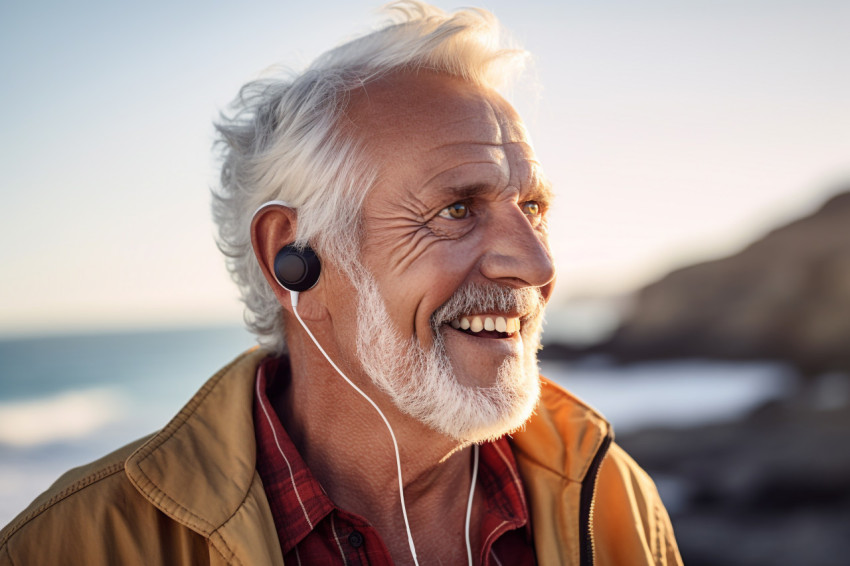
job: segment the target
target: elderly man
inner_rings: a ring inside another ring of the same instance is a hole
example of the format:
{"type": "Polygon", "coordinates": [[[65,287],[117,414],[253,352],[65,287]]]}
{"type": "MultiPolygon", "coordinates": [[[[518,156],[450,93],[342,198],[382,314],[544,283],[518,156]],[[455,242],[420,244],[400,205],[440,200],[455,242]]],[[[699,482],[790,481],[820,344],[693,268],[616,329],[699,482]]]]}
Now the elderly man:
{"type": "Polygon", "coordinates": [[[547,213],[552,194],[518,115],[495,89],[521,53],[496,48],[497,25],[488,13],[469,10],[450,15],[409,1],[394,7],[401,17],[387,27],[328,52],[299,77],[262,79],[243,88],[234,114],[217,125],[223,141],[222,183],[214,202],[221,243],[263,348],[244,354],[214,377],[163,431],[64,476],[1,534],[0,563],[7,564],[558,564],[674,564],[680,561],[667,515],[649,478],[613,443],[610,427],[599,415],[536,373],[542,310],[551,293],[555,272],[547,242],[547,213]]]}

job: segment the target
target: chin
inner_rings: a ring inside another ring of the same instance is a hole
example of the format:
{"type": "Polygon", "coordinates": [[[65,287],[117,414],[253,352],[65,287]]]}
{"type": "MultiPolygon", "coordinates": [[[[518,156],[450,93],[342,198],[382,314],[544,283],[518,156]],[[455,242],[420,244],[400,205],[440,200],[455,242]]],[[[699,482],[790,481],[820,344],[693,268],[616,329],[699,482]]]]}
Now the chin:
{"type": "Polygon", "coordinates": [[[489,385],[467,385],[460,382],[447,352],[443,332],[435,330],[430,348],[424,350],[415,337],[404,340],[393,327],[374,280],[366,277],[359,286],[357,354],[364,371],[389,398],[398,410],[463,445],[493,440],[521,428],[533,413],[539,399],[540,386],[536,355],[540,344],[542,313],[532,318],[522,330],[523,345],[520,351],[504,357],[489,385]]]}
{"type": "Polygon", "coordinates": [[[506,357],[497,370],[491,386],[464,385],[460,382],[448,357],[441,335],[437,335],[431,348],[426,353],[414,339],[402,345],[386,336],[377,338],[373,333],[368,355],[364,350],[361,361],[374,382],[386,393],[399,410],[462,445],[485,442],[496,439],[521,428],[533,413],[539,399],[540,386],[536,355],[540,334],[535,332],[521,355],[506,357]]]}
{"type": "Polygon", "coordinates": [[[521,429],[534,412],[540,397],[540,382],[535,349],[531,352],[527,352],[521,357],[513,357],[506,359],[498,370],[496,384],[490,387],[463,386],[455,378],[453,388],[459,402],[450,404],[451,408],[458,411],[440,410],[430,418],[434,427],[458,441],[467,444],[491,441],[521,429]]]}

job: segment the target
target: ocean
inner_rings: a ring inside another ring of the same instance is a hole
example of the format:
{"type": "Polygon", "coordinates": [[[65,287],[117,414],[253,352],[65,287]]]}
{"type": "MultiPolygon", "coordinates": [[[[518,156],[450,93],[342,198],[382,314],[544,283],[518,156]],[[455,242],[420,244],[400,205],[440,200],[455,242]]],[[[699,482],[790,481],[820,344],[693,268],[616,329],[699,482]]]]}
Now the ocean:
{"type": "MultiPolygon", "coordinates": [[[[67,469],[90,461],[137,438],[161,428],[217,370],[253,344],[253,337],[239,327],[46,337],[0,341],[0,525],[4,525],[67,469]]],[[[649,426],[686,426],[737,418],[762,402],[787,395],[793,386],[793,375],[788,368],[772,363],[732,363],[698,360],[616,366],[597,358],[576,363],[542,362],[541,373],[564,386],[602,412],[620,434],[649,426]]]]}

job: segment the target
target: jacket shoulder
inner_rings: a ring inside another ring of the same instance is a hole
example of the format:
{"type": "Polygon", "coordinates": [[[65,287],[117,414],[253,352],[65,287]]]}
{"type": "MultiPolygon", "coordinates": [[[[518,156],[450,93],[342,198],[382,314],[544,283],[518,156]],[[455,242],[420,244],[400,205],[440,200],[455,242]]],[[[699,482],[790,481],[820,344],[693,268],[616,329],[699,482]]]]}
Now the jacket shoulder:
{"type": "MultiPolygon", "coordinates": [[[[126,476],[124,469],[126,459],[148,440],[146,436],[91,463],[68,471],[34,501],[0,532],[0,564],[55,564],[76,563],[99,564],[118,563],[131,564],[145,562],[143,558],[159,544],[142,539],[138,533],[168,530],[175,525],[165,517],[138,492],[126,476]]],[[[182,538],[179,533],[171,533],[172,537],[182,538]]]]}
{"type": "Polygon", "coordinates": [[[605,418],[589,405],[556,384],[543,378],[540,404],[536,413],[528,422],[525,430],[514,436],[515,455],[526,487],[529,491],[538,535],[544,530],[542,526],[552,524],[552,516],[559,516],[566,530],[548,532],[549,539],[538,551],[538,557],[544,556],[546,549],[560,545],[567,549],[562,553],[553,555],[549,563],[566,563],[571,555],[570,545],[578,545],[576,539],[563,533],[578,533],[579,491],[586,482],[595,480],[591,520],[596,561],[599,566],[663,566],[680,565],[681,561],[668,515],[652,479],[616,442],[611,440],[596,477],[588,477],[592,463],[614,433],[605,418]],[[559,497],[552,497],[554,493],[563,493],[563,507],[558,507],[559,497]]]}
{"type": "MultiPolygon", "coordinates": [[[[69,470],[59,477],[46,491],[41,494],[0,532],[0,545],[5,544],[7,540],[33,520],[57,506],[61,506],[63,501],[69,498],[86,497],[92,492],[86,492],[83,496],[78,495],[91,486],[103,482],[115,474],[119,474],[123,471],[125,459],[150,437],[144,437],[92,462],[69,470]]],[[[94,490],[101,491],[104,486],[98,486],[94,490]]]]}
{"type": "Polygon", "coordinates": [[[594,536],[597,542],[600,564],[631,564],[637,554],[645,554],[645,561],[640,564],[677,565],[682,563],[669,517],[652,479],[618,444],[612,443],[600,469],[596,491],[596,513],[594,519],[594,536]]]}

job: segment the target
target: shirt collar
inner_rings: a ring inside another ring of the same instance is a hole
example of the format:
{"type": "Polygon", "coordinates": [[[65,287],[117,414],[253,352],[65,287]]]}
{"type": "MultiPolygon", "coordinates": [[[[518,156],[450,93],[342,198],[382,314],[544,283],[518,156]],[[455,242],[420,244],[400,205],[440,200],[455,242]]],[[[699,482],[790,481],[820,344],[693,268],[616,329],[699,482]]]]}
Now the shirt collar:
{"type": "MultiPolygon", "coordinates": [[[[268,498],[284,555],[308,535],[318,523],[334,510],[335,506],[312,474],[283,427],[270,401],[269,391],[286,387],[291,378],[288,358],[266,358],[258,367],[255,386],[254,417],[257,446],[257,468],[268,498]]],[[[476,488],[478,497],[482,497],[485,505],[484,519],[480,525],[482,541],[512,529],[524,527],[527,539],[531,537],[527,502],[515,459],[508,441],[503,437],[495,441],[482,444],[480,450],[479,472],[476,488]]]]}
{"type": "Polygon", "coordinates": [[[481,444],[480,451],[479,474],[477,487],[484,498],[486,510],[481,526],[481,540],[485,541],[495,531],[504,532],[508,530],[524,527],[527,540],[531,541],[531,534],[527,501],[514,456],[507,438],[502,437],[494,441],[481,444]]]}
{"type": "Polygon", "coordinates": [[[262,479],[277,530],[283,554],[287,553],[311,532],[318,523],[334,509],[334,505],[310,471],[283,427],[273,407],[268,394],[272,387],[276,388],[285,387],[291,377],[287,358],[268,358],[258,367],[255,386],[254,417],[257,446],[257,470],[262,479]]]}

